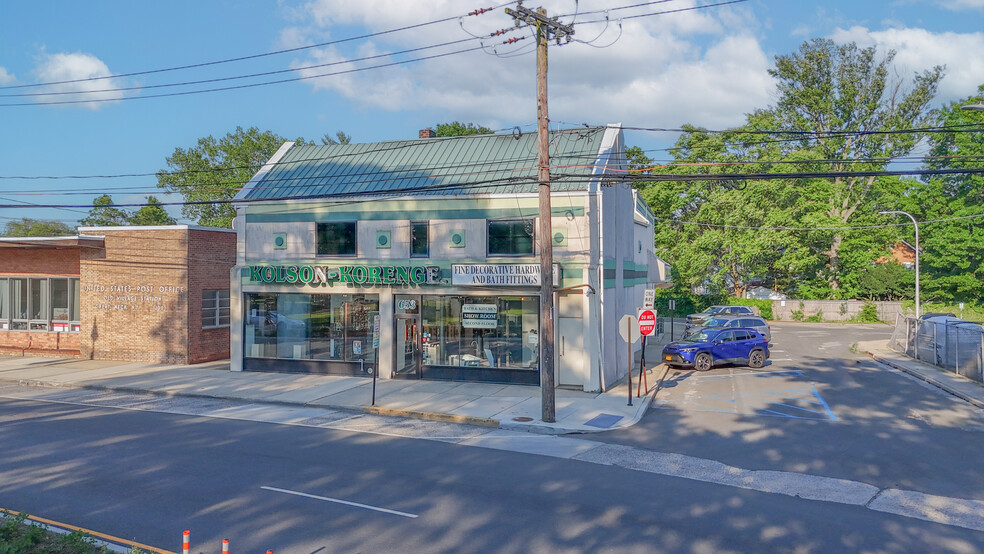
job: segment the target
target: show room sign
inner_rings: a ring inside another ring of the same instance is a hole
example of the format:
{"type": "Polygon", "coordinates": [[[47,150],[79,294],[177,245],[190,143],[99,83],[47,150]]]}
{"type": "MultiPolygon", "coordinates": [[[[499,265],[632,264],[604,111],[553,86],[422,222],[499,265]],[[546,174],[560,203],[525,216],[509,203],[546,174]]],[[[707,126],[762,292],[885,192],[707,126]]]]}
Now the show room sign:
{"type": "MultiPolygon", "coordinates": [[[[461,286],[540,286],[541,280],[540,263],[532,264],[452,264],[451,284],[461,286]]],[[[559,264],[553,264],[553,280],[555,285],[559,283],[559,264]]]]}
{"type": "Polygon", "coordinates": [[[496,304],[463,304],[461,307],[462,318],[461,322],[463,328],[480,329],[497,329],[497,322],[498,310],[496,304]]]}

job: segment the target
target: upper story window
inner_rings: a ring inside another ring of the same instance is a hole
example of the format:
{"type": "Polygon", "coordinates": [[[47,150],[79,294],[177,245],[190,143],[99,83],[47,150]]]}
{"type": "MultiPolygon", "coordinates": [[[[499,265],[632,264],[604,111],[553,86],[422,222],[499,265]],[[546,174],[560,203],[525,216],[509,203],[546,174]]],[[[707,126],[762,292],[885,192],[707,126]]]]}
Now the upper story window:
{"type": "Polygon", "coordinates": [[[429,257],[429,222],[411,222],[410,227],[411,234],[410,243],[410,251],[411,257],[429,257]]]}
{"type": "Polygon", "coordinates": [[[522,219],[520,220],[500,220],[488,222],[488,243],[487,250],[489,255],[532,255],[534,251],[534,219],[522,219]]]}
{"type": "Polygon", "coordinates": [[[317,254],[329,256],[354,256],[357,252],[357,222],[330,222],[317,224],[317,254]]]}

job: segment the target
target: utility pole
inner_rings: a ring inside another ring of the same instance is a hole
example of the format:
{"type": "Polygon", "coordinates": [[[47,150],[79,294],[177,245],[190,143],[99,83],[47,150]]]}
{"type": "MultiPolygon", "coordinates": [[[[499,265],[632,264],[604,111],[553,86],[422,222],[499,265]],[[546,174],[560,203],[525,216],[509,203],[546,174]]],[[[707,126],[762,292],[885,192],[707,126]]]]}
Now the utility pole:
{"type": "Polygon", "coordinates": [[[539,7],[536,11],[525,8],[520,1],[514,9],[506,8],[506,13],[512,16],[517,27],[524,23],[535,27],[537,35],[537,120],[539,203],[539,237],[541,264],[539,352],[542,421],[550,423],[555,422],[554,343],[553,261],[549,161],[549,145],[547,97],[547,42],[554,37],[559,45],[563,37],[569,42],[574,32],[572,27],[560,24],[555,18],[548,18],[544,9],[539,7]]]}

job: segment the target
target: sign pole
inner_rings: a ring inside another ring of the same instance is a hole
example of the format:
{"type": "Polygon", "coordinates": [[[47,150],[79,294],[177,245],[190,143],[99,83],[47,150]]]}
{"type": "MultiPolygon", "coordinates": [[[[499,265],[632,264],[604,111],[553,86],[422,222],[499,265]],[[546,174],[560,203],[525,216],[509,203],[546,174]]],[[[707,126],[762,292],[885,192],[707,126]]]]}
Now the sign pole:
{"type": "MultiPolygon", "coordinates": [[[[632,385],[632,373],[631,369],[632,365],[632,356],[631,352],[632,342],[631,340],[627,340],[628,356],[627,361],[628,369],[627,373],[628,383],[627,391],[628,389],[628,406],[633,406],[631,391],[632,385]]],[[[630,327],[628,334],[631,338],[631,329],[630,327]]]]}

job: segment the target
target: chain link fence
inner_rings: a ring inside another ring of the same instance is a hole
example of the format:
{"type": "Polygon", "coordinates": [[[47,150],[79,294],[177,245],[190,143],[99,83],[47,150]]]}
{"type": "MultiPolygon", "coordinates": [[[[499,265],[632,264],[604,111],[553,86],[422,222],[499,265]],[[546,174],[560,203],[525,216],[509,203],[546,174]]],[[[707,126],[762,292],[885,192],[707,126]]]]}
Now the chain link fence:
{"type": "Polygon", "coordinates": [[[977,323],[964,321],[954,318],[944,318],[933,320],[918,319],[899,315],[893,334],[889,342],[889,347],[908,356],[980,382],[984,382],[984,327],[977,323]]]}

